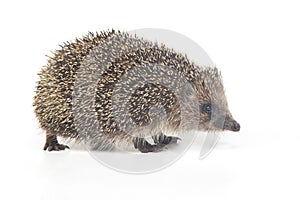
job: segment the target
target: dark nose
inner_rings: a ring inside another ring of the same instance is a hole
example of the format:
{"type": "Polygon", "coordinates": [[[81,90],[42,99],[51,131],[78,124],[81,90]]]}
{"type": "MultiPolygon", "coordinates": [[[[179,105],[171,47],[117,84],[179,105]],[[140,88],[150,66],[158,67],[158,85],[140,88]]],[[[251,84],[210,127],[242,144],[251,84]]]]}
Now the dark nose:
{"type": "Polygon", "coordinates": [[[239,131],[240,131],[240,127],[239,123],[235,122],[234,121],[231,127],[231,130],[236,132],[239,131]]]}

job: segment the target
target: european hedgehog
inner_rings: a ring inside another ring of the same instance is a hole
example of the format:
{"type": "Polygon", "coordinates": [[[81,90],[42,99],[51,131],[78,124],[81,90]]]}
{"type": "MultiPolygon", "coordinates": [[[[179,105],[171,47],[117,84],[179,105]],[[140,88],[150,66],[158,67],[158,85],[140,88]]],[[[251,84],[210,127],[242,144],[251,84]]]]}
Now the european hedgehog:
{"type": "Polygon", "coordinates": [[[54,151],[63,150],[70,147],[58,143],[57,136],[89,144],[94,150],[119,149],[135,149],[144,153],[161,151],[166,145],[177,142],[179,133],[191,131],[221,131],[225,130],[240,131],[240,126],[233,118],[229,110],[220,73],[215,66],[198,66],[189,60],[186,56],[161,44],[151,42],[125,32],[111,30],[98,33],[90,33],[81,39],[65,43],[49,57],[48,64],[42,68],[34,99],[35,112],[41,126],[46,132],[46,143],[43,150],[54,151]]]}

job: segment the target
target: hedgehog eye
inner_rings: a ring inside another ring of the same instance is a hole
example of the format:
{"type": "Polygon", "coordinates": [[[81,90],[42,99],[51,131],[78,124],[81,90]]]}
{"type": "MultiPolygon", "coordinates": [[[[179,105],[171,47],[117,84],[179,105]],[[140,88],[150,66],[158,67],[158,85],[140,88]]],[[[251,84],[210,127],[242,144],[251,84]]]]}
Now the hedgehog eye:
{"type": "Polygon", "coordinates": [[[201,107],[202,112],[209,113],[207,114],[211,113],[212,109],[212,107],[210,103],[209,103],[202,105],[202,109],[201,107]]]}

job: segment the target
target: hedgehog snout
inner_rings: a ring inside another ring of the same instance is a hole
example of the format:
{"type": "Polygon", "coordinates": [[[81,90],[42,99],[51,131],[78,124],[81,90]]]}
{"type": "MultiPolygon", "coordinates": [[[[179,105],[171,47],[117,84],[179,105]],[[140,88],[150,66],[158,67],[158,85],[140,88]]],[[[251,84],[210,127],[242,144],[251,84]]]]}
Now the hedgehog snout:
{"type": "Polygon", "coordinates": [[[232,123],[231,130],[236,132],[240,131],[240,126],[238,122],[235,121],[232,123]]]}
{"type": "Polygon", "coordinates": [[[237,132],[240,131],[240,124],[231,117],[226,117],[226,118],[223,129],[226,130],[237,132]]]}

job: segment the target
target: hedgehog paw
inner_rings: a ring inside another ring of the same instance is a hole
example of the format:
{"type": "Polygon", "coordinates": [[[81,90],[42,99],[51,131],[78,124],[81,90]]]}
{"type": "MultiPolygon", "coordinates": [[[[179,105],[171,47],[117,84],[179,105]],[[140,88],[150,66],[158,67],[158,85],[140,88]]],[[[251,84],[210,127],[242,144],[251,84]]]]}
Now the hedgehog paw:
{"type": "Polygon", "coordinates": [[[166,149],[165,145],[157,144],[153,145],[148,142],[143,138],[135,138],[133,142],[134,143],[134,147],[143,153],[155,152],[159,152],[164,150],[166,149]]]}
{"type": "Polygon", "coordinates": [[[59,151],[67,149],[71,149],[66,145],[65,145],[57,143],[58,144],[49,144],[51,145],[45,144],[44,149],[45,150],[49,149],[47,150],[49,151],[59,151]]]}
{"type": "Polygon", "coordinates": [[[154,139],[155,144],[161,144],[166,145],[171,144],[175,144],[179,141],[181,141],[181,138],[178,137],[168,136],[161,134],[159,135],[153,136],[153,141],[154,139]]]}
{"type": "Polygon", "coordinates": [[[43,149],[46,150],[48,149],[48,151],[59,151],[67,149],[70,149],[67,145],[59,144],[57,140],[56,136],[47,136],[46,143],[47,144],[45,144],[43,149]]]}

